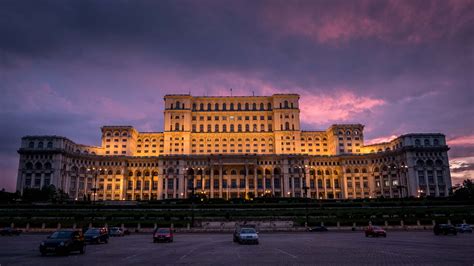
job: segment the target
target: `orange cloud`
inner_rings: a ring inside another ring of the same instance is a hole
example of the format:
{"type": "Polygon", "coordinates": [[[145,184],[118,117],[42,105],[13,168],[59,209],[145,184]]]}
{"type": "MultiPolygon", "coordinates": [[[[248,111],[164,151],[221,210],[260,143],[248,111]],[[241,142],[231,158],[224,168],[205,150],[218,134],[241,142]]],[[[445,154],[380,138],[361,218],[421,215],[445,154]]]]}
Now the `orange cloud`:
{"type": "Polygon", "coordinates": [[[448,145],[453,146],[463,146],[470,145],[468,146],[474,145],[474,135],[469,135],[465,136],[461,136],[448,140],[448,145]]]}
{"type": "Polygon", "coordinates": [[[385,100],[363,96],[359,96],[347,90],[343,90],[331,95],[315,95],[307,93],[302,94],[300,100],[301,120],[306,123],[313,124],[321,124],[331,122],[346,121],[359,114],[367,111],[371,111],[375,108],[385,104],[385,100]]]}
{"type": "Polygon", "coordinates": [[[386,136],[372,139],[368,140],[366,140],[364,144],[367,145],[375,144],[378,143],[389,142],[398,137],[397,135],[389,135],[391,136],[386,136]]]}

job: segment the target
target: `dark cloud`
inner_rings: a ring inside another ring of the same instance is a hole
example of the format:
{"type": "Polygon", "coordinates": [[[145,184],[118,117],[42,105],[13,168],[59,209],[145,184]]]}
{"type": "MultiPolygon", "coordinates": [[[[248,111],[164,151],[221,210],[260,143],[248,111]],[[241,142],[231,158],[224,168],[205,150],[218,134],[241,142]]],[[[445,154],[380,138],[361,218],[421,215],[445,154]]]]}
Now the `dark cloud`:
{"type": "MultiPolygon", "coordinates": [[[[345,1],[193,1],[189,0],[165,1],[86,0],[82,1],[56,0],[24,1],[0,0],[0,93],[0,125],[7,132],[0,137],[0,155],[10,162],[17,160],[16,153],[21,136],[27,134],[54,134],[66,136],[80,143],[98,144],[100,126],[104,124],[132,124],[140,130],[155,131],[162,130],[162,95],[172,92],[222,95],[231,87],[237,93],[250,95],[252,90],[259,95],[277,92],[297,92],[307,98],[303,124],[306,129],[323,129],[331,123],[344,122],[358,122],[366,124],[366,138],[376,138],[411,132],[443,132],[449,137],[474,135],[474,126],[465,119],[474,116],[472,105],[474,77],[474,3],[470,1],[360,1],[356,4],[345,1]],[[309,106],[326,117],[317,117],[309,106]],[[331,99],[344,96],[344,102],[331,99]]],[[[452,157],[473,156],[471,148],[458,144],[449,152],[452,157]]],[[[0,188],[7,178],[12,189],[12,177],[0,176],[0,188]]],[[[9,164],[0,165],[12,174],[16,170],[9,164]]]]}

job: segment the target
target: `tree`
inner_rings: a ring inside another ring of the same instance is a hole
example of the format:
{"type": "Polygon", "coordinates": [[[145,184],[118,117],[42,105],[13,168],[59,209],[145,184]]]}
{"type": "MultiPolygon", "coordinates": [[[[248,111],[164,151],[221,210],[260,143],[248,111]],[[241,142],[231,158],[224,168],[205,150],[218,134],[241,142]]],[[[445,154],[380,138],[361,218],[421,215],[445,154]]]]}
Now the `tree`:
{"type": "Polygon", "coordinates": [[[462,185],[454,190],[453,195],[454,198],[462,200],[469,200],[474,201],[474,184],[472,180],[468,179],[464,180],[462,185]]]}

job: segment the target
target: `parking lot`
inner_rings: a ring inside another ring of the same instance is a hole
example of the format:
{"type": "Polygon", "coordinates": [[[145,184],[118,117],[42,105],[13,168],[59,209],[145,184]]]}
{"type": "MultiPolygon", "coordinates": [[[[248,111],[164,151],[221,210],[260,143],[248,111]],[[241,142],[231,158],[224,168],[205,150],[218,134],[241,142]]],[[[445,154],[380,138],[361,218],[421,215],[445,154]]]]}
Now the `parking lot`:
{"type": "Polygon", "coordinates": [[[171,243],[164,243],[154,244],[150,234],[138,234],[117,238],[111,238],[108,244],[88,245],[85,255],[73,254],[66,256],[40,256],[38,249],[39,243],[48,236],[44,234],[24,234],[18,237],[0,237],[0,265],[90,265],[95,264],[112,265],[147,264],[215,264],[223,265],[262,264],[276,264],[280,265],[297,264],[400,264],[474,265],[474,234],[459,234],[455,236],[435,236],[430,232],[388,232],[388,238],[366,238],[362,232],[324,232],[322,233],[260,233],[260,245],[242,245],[232,242],[232,234],[175,234],[175,241],[171,243]]]}

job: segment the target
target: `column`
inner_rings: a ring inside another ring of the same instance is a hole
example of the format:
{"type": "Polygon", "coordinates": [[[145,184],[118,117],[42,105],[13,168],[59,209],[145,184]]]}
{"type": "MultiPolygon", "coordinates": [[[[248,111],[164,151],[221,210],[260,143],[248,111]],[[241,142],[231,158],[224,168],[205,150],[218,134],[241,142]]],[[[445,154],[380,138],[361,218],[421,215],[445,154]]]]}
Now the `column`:
{"type": "Polygon", "coordinates": [[[429,183],[428,180],[429,182],[428,177],[427,170],[425,167],[424,171],[424,175],[426,187],[425,190],[425,195],[430,195],[429,183]]]}
{"type": "Polygon", "coordinates": [[[249,188],[248,173],[248,167],[246,163],[245,166],[245,178],[244,176],[245,184],[245,197],[247,198],[249,192],[249,188]]]}
{"type": "Polygon", "coordinates": [[[163,195],[162,197],[163,191],[163,176],[158,175],[158,180],[157,195],[158,193],[157,198],[161,200],[162,198],[163,200],[163,195]]]}
{"type": "Polygon", "coordinates": [[[257,172],[257,168],[254,164],[254,197],[258,197],[258,187],[257,172]]]}
{"type": "Polygon", "coordinates": [[[291,180],[291,196],[294,197],[295,197],[295,190],[294,177],[292,176],[290,176],[291,180]]]}
{"type": "Polygon", "coordinates": [[[210,169],[210,198],[214,198],[214,183],[213,185],[214,179],[214,170],[212,166],[210,169]]]}
{"type": "Polygon", "coordinates": [[[223,196],[223,188],[222,184],[223,176],[222,177],[223,173],[223,169],[222,165],[219,165],[219,197],[222,198],[223,196]]]}
{"type": "Polygon", "coordinates": [[[433,170],[433,174],[435,185],[435,196],[438,197],[439,197],[439,193],[438,180],[437,170],[435,167],[433,170]]]}

